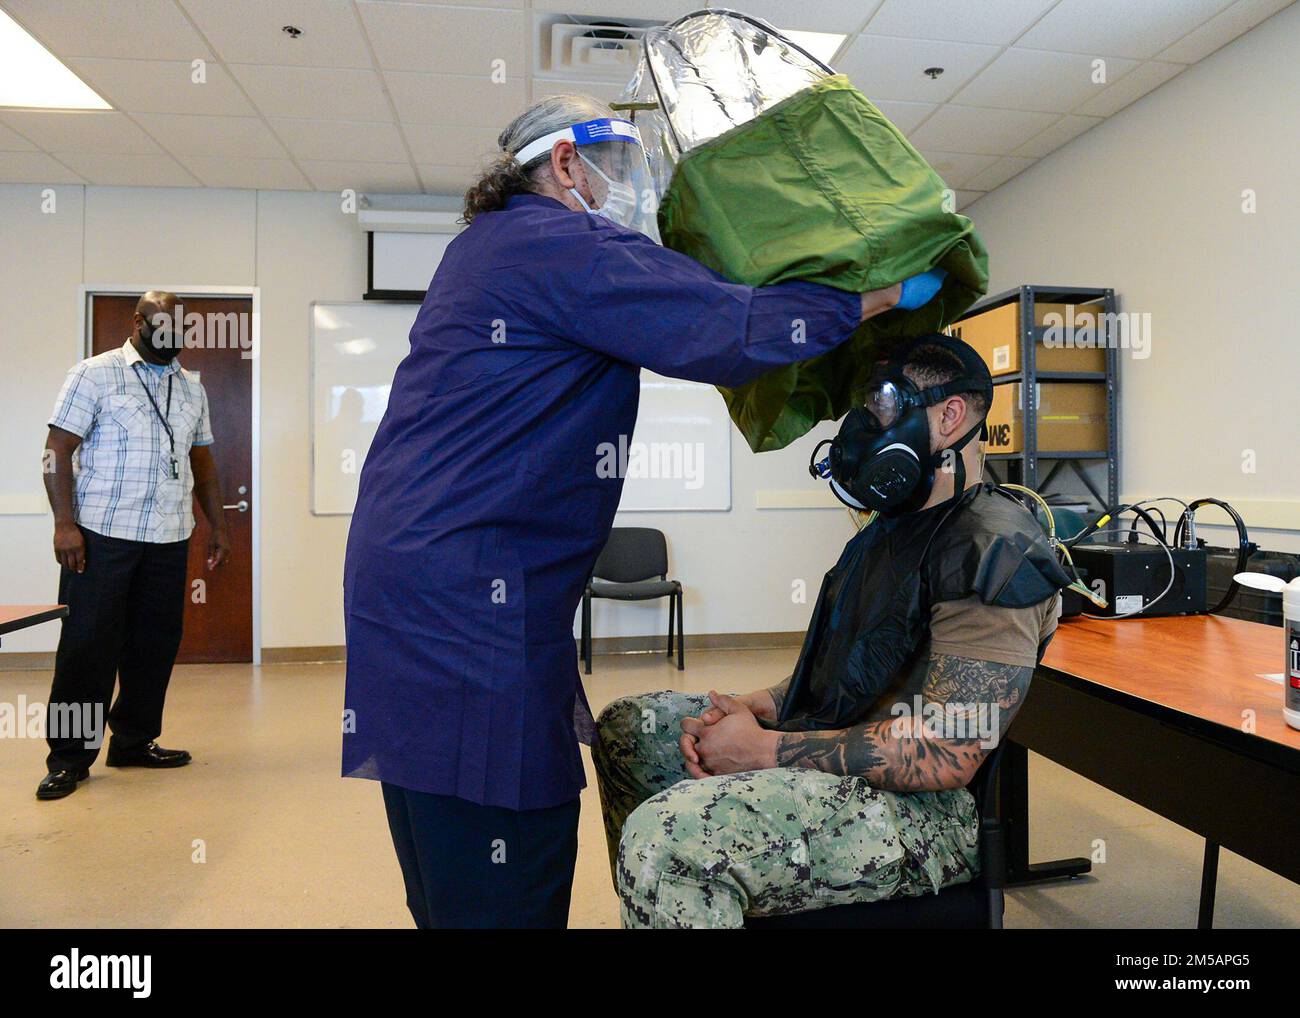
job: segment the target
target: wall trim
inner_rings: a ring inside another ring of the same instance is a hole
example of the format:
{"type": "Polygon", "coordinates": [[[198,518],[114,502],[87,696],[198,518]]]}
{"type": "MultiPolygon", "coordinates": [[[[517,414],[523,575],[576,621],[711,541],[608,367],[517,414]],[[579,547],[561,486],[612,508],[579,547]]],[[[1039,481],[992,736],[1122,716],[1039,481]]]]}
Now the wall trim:
{"type": "MultiPolygon", "coordinates": [[[[1258,499],[1240,498],[1213,492],[1213,496],[1229,503],[1240,513],[1252,535],[1255,530],[1277,530],[1291,532],[1300,531],[1300,499],[1258,499]]],[[[1232,520],[1224,511],[1213,506],[1207,506],[1197,511],[1197,526],[1215,526],[1232,527],[1232,520]]],[[[1127,504],[1147,500],[1156,496],[1124,493],[1121,501],[1127,504]]],[[[1172,523],[1176,521],[1175,513],[1182,512],[1176,503],[1161,503],[1172,523]]],[[[1193,496],[1179,496],[1191,501],[1193,496]]]]}
{"type": "MultiPolygon", "coordinates": [[[[724,650],[786,649],[801,647],[805,635],[803,631],[781,632],[700,634],[687,635],[687,651],[724,650]]],[[[332,663],[345,661],[345,646],[332,646],[263,648],[263,664],[304,663],[332,663]]],[[[594,638],[593,653],[601,656],[619,654],[655,652],[666,653],[666,637],[662,635],[594,638]]]]}
{"type": "Polygon", "coordinates": [[[0,652],[0,672],[11,671],[52,671],[55,663],[55,652],[0,652]]]}

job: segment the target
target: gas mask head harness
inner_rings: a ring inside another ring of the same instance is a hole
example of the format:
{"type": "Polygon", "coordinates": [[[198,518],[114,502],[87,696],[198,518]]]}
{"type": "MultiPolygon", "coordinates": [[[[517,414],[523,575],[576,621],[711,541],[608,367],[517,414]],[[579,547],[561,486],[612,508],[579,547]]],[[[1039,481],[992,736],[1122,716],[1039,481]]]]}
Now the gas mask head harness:
{"type": "Polygon", "coordinates": [[[835,438],[820,442],[813,450],[808,470],[812,476],[828,480],[834,494],[845,505],[861,511],[877,511],[887,517],[918,511],[931,496],[936,472],[950,457],[955,475],[953,501],[959,498],[966,485],[961,450],[985,427],[982,419],[949,446],[932,453],[927,409],[956,394],[983,393],[985,409],[992,402],[993,384],[987,365],[976,351],[953,336],[936,333],[913,338],[873,374],[864,404],[851,410],[845,417],[835,438]],[[952,355],[938,359],[961,365],[959,375],[941,384],[920,388],[904,375],[904,366],[927,367],[928,356],[914,357],[922,348],[936,348],[952,355]],[[819,452],[829,444],[829,455],[819,460],[819,452]]]}
{"type": "Polygon", "coordinates": [[[558,140],[571,141],[586,171],[592,198],[590,203],[576,187],[567,190],[587,212],[640,232],[659,242],[657,223],[657,197],[640,133],[632,122],[617,118],[599,118],[578,123],[535,139],[515,153],[516,160],[523,166],[549,152],[558,140]]]}

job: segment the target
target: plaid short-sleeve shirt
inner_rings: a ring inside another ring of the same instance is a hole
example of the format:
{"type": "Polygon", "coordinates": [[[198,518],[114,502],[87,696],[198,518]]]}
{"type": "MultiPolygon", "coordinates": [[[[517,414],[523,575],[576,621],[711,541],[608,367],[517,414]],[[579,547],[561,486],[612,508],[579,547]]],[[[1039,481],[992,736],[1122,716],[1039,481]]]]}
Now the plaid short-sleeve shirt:
{"type": "Polygon", "coordinates": [[[96,533],[122,539],[164,544],[188,539],[194,527],[192,496],[194,482],[189,459],[191,446],[213,443],[207,396],[196,374],[185,370],[174,360],[161,372],[150,369],[129,340],[122,347],[79,362],[68,372],[49,424],[83,438],[74,458],[76,477],[76,517],[78,524],[96,533]],[[170,441],[160,415],[165,415],[173,436],[170,441]],[[170,466],[176,459],[176,477],[170,466]]]}

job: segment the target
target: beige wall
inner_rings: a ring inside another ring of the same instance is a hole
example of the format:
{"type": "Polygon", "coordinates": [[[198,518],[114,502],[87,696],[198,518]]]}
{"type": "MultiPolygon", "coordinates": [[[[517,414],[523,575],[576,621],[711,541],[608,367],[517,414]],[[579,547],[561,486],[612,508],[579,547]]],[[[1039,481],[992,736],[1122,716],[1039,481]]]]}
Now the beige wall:
{"type": "MultiPolygon", "coordinates": [[[[41,494],[38,455],[50,409],[66,370],[82,353],[76,325],[79,285],[260,286],[262,630],[264,648],[342,644],[341,572],[348,517],[316,517],[310,513],[308,405],[308,311],[311,301],[359,300],[365,286],[365,244],[352,216],[341,214],[337,195],[312,193],[57,186],[55,213],[41,213],[41,187],[0,184],[0,300],[10,312],[0,337],[6,370],[0,381],[0,603],[46,603],[56,599],[57,573],[50,550],[51,520],[41,494]]],[[[686,626],[691,633],[788,631],[803,629],[821,578],[852,531],[845,514],[835,509],[758,510],[759,492],[814,491],[805,470],[810,439],[790,450],[757,458],[733,435],[733,510],[727,513],[627,514],[619,523],[659,527],[668,534],[673,571],[687,585],[686,626]],[[797,580],[809,588],[806,601],[792,595],[797,580]]],[[[667,605],[605,605],[594,611],[597,636],[662,633],[667,605]]],[[[57,641],[57,625],[7,637],[2,652],[49,651],[57,641]]]]}
{"type": "Polygon", "coordinates": [[[1152,344],[1148,359],[1122,358],[1122,492],[1125,497],[1158,494],[1220,497],[1240,507],[1261,545],[1286,550],[1300,549],[1300,273],[1300,5],[1291,6],[966,209],[990,250],[994,291],[1028,283],[1115,287],[1123,309],[1151,314],[1152,344]],[[1255,191],[1258,212],[1242,211],[1244,190],[1255,191]],[[1253,452],[1256,472],[1243,472],[1243,460],[1253,452]]]}

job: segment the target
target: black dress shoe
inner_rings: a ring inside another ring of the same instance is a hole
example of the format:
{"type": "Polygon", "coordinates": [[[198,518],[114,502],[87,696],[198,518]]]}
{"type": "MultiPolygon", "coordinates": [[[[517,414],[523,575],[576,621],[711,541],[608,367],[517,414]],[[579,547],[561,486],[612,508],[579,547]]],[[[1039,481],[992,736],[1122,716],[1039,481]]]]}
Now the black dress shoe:
{"type": "Polygon", "coordinates": [[[173,768],[184,766],[191,762],[191,755],[187,751],[167,749],[158,746],[156,742],[150,742],[142,746],[126,750],[117,749],[110,743],[106,761],[106,766],[117,767],[173,768]]]}
{"type": "Polygon", "coordinates": [[[76,790],[78,782],[85,780],[89,777],[88,767],[70,770],[66,769],[49,772],[40,783],[36,792],[36,798],[45,800],[56,799],[69,795],[76,790]]]}

